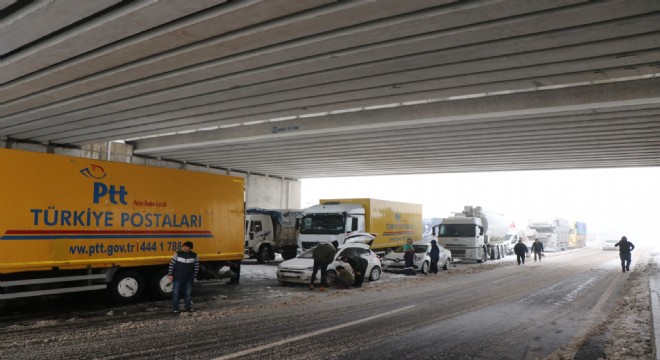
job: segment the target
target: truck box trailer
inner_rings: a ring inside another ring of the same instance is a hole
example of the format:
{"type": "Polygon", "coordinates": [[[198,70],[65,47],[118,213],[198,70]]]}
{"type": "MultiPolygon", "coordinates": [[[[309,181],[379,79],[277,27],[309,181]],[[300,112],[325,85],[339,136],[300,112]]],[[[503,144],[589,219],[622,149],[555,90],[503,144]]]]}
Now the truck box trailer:
{"type": "Polygon", "coordinates": [[[302,216],[302,210],[293,210],[289,209],[277,210],[254,208],[246,209],[245,228],[245,254],[250,258],[255,258],[258,263],[264,263],[275,259],[275,252],[280,253],[285,260],[293,258],[297,255],[298,249],[298,245],[297,232],[295,227],[297,219],[302,216]]]}
{"type": "Polygon", "coordinates": [[[582,248],[586,246],[587,232],[587,228],[586,223],[572,220],[569,224],[569,233],[568,248],[574,249],[577,248],[582,248]]]}
{"type": "Polygon", "coordinates": [[[300,221],[299,241],[303,249],[311,248],[321,242],[327,242],[342,245],[347,237],[356,238],[356,234],[365,233],[375,234],[375,239],[366,235],[363,239],[370,239],[369,245],[373,251],[378,252],[396,248],[404,244],[409,237],[415,242],[423,239],[422,204],[416,204],[368,198],[355,198],[353,199],[322,199],[319,204],[306,208],[300,221]]]}
{"type": "Polygon", "coordinates": [[[173,254],[187,241],[192,241],[201,263],[200,277],[216,275],[219,268],[243,257],[244,180],[239,177],[219,175],[14,150],[0,149],[0,162],[4,167],[0,177],[1,200],[0,213],[0,299],[6,299],[102,289],[107,289],[112,297],[119,300],[138,299],[147,289],[158,298],[171,294],[171,284],[167,278],[167,268],[173,254]]]}
{"type": "Polygon", "coordinates": [[[452,259],[474,260],[480,263],[485,262],[488,258],[497,259],[507,256],[506,236],[510,229],[511,221],[500,214],[485,211],[479,206],[465,206],[463,212],[451,217],[444,218],[441,224],[436,226],[437,230],[432,233],[437,236],[437,242],[452,251],[452,259]]]}

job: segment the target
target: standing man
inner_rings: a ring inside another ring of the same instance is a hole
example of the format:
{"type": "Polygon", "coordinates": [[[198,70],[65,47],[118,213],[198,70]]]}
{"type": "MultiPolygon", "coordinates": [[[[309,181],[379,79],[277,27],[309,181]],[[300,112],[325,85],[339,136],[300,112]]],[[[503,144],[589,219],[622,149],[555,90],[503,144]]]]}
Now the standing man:
{"type": "Polygon", "coordinates": [[[415,275],[414,265],[415,251],[412,245],[413,241],[412,238],[407,238],[407,243],[403,245],[404,259],[404,275],[409,276],[415,275]]]}
{"type": "Polygon", "coordinates": [[[629,267],[631,262],[631,252],[636,247],[630,242],[628,242],[626,236],[622,236],[621,240],[615,244],[615,247],[619,247],[619,252],[621,261],[622,271],[623,272],[629,271],[629,267]]]}
{"type": "Polygon", "coordinates": [[[517,261],[518,265],[524,265],[526,254],[529,252],[527,247],[522,241],[522,239],[519,239],[518,243],[514,246],[514,253],[515,253],[517,257],[517,261]]]}
{"type": "Polygon", "coordinates": [[[192,251],[193,243],[189,241],[183,243],[182,248],[174,254],[170,262],[168,273],[170,281],[173,281],[173,291],[172,295],[173,309],[173,313],[177,314],[180,312],[179,307],[180,290],[184,292],[184,310],[188,312],[194,312],[191,306],[192,285],[194,280],[197,276],[199,269],[199,260],[197,254],[192,251]]]}
{"type": "Polygon", "coordinates": [[[364,258],[360,256],[342,256],[342,261],[349,264],[353,270],[354,276],[354,281],[353,286],[357,287],[361,287],[364,281],[364,280],[368,265],[368,261],[364,258]]]}
{"type": "Polygon", "coordinates": [[[429,273],[437,274],[438,272],[438,263],[440,254],[440,250],[437,244],[436,240],[431,240],[431,249],[429,253],[431,260],[430,268],[429,269],[429,273]]]}
{"type": "Polygon", "coordinates": [[[542,254],[543,250],[544,252],[543,243],[541,242],[537,239],[536,238],[531,247],[531,250],[534,254],[534,260],[536,263],[537,259],[537,255],[538,257],[538,261],[541,261],[542,254]]]}
{"type": "Polygon", "coordinates": [[[325,291],[327,275],[327,268],[329,264],[333,262],[336,254],[336,249],[332,244],[328,243],[321,243],[313,249],[312,256],[314,260],[313,266],[313,270],[309,287],[312,291],[314,288],[314,284],[316,277],[318,271],[320,270],[321,274],[321,282],[320,286],[319,291],[325,291]]]}

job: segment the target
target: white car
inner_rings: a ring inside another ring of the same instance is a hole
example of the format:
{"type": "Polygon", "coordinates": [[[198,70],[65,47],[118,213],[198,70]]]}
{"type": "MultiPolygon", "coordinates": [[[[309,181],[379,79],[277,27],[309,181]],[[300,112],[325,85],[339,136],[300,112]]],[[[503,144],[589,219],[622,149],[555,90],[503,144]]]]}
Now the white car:
{"type": "MultiPolygon", "coordinates": [[[[350,269],[350,265],[344,263],[339,259],[343,256],[353,256],[358,255],[368,260],[367,272],[369,281],[375,281],[379,279],[381,275],[381,262],[377,255],[371,250],[367,244],[359,243],[348,243],[340,245],[335,256],[335,260],[328,266],[327,283],[330,285],[334,283],[334,278],[337,274],[336,267],[340,265],[350,269]]],[[[313,267],[312,248],[304,252],[296,258],[284,261],[278,265],[277,278],[280,283],[302,283],[306,284],[310,283],[313,267]]],[[[320,270],[317,274],[316,282],[320,281],[320,270]]]]}
{"type": "MultiPolygon", "coordinates": [[[[431,246],[431,242],[414,242],[412,245],[415,251],[416,259],[414,263],[415,270],[425,274],[429,271],[431,260],[430,256],[431,246]]],[[[402,246],[384,256],[382,263],[383,269],[385,271],[396,272],[403,271],[404,267],[403,250],[402,246]]],[[[438,244],[440,251],[440,258],[437,265],[445,270],[448,270],[451,265],[451,251],[438,244]]]]}
{"type": "Polygon", "coordinates": [[[619,240],[615,240],[609,239],[611,240],[604,240],[602,243],[602,249],[606,251],[618,251],[618,247],[613,246],[619,242],[619,240]]]}

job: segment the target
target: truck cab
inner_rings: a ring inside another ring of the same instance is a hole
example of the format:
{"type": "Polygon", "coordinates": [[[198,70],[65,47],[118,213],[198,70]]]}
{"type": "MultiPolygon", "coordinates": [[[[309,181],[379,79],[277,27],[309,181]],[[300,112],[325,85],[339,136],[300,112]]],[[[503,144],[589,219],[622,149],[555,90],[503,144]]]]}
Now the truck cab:
{"type": "Polygon", "coordinates": [[[484,233],[484,228],[480,218],[472,217],[460,217],[455,217],[445,218],[441,224],[437,225],[437,232],[435,232],[439,243],[452,252],[452,258],[468,260],[475,260],[480,263],[485,262],[488,256],[488,251],[485,244],[484,233]]]}
{"type": "Polygon", "coordinates": [[[322,204],[313,206],[306,209],[299,223],[299,241],[300,245],[303,250],[313,247],[320,243],[325,242],[332,243],[336,246],[343,244],[346,237],[352,233],[359,232],[365,232],[365,209],[361,205],[353,204],[344,204],[329,202],[322,204]]]}
{"type": "Polygon", "coordinates": [[[299,210],[283,209],[270,210],[270,209],[251,208],[246,210],[244,239],[245,245],[245,256],[249,258],[255,258],[258,263],[264,263],[275,259],[275,253],[280,253],[283,259],[287,260],[295,257],[298,252],[297,236],[295,227],[297,218],[303,213],[299,210]]]}
{"type": "Polygon", "coordinates": [[[245,216],[245,248],[246,256],[250,258],[257,258],[258,263],[262,263],[271,260],[271,253],[268,249],[273,242],[273,226],[269,216],[258,214],[249,214],[245,216]]]}

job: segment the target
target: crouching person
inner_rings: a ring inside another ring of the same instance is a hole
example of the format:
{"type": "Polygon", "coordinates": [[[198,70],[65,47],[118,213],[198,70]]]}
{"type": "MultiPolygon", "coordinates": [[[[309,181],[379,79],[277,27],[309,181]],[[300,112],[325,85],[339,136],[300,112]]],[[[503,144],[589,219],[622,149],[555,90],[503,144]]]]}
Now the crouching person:
{"type": "Polygon", "coordinates": [[[353,284],[355,280],[353,273],[340,265],[336,267],[337,275],[335,279],[335,287],[341,289],[346,289],[350,288],[353,284]]]}

